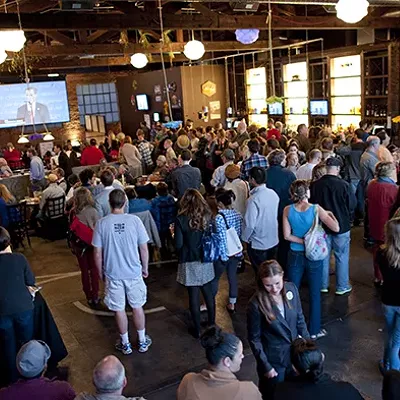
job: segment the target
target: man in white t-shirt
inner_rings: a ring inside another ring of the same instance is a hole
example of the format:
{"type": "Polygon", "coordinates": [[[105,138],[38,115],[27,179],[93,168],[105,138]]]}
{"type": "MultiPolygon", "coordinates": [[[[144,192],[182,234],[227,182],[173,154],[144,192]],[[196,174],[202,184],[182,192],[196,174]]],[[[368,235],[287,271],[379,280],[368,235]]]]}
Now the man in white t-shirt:
{"type": "Polygon", "coordinates": [[[147,300],[147,289],[143,278],[148,278],[148,263],[149,257],[147,245],[149,238],[144,226],[140,219],[136,216],[124,213],[126,198],[124,191],[115,188],[109,195],[111,214],[98,221],[96,225],[92,242],[94,249],[95,262],[100,274],[105,279],[105,304],[110,310],[115,312],[115,316],[121,340],[116,344],[116,349],[127,355],[132,353],[132,347],[129,340],[128,331],[128,320],[125,310],[126,297],[133,313],[133,322],[138,334],[138,351],[142,353],[146,352],[152,343],[151,338],[145,334],[145,318],[143,307],[147,300]]]}
{"type": "Polygon", "coordinates": [[[317,165],[322,159],[322,153],[321,151],[317,149],[312,149],[314,150],[311,150],[308,156],[308,162],[300,167],[297,171],[296,174],[296,178],[298,179],[307,180],[311,180],[312,178],[312,172],[316,164],[317,165]]]}

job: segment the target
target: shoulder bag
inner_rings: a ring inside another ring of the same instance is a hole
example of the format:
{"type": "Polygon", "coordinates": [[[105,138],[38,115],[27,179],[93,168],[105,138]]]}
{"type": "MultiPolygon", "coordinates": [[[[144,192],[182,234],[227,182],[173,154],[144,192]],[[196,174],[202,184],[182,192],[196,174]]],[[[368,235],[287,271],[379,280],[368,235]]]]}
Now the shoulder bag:
{"type": "Polygon", "coordinates": [[[318,211],[318,207],[316,204],[314,207],[314,212],[315,214],[313,223],[311,227],[304,237],[305,253],[306,258],[312,261],[317,261],[324,260],[328,255],[328,247],[326,237],[327,237],[326,233],[323,228],[319,223],[318,211]]]}
{"type": "Polygon", "coordinates": [[[226,226],[227,253],[228,257],[231,257],[236,255],[242,252],[243,251],[243,247],[240,239],[235,228],[233,227],[229,228],[226,217],[223,213],[218,213],[219,216],[220,214],[223,218],[226,226]]]}

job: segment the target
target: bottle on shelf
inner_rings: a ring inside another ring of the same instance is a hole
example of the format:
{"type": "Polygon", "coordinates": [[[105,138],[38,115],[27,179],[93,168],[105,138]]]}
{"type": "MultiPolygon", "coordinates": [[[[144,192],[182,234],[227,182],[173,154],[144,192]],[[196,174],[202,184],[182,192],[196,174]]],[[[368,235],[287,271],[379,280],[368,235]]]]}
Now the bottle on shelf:
{"type": "Polygon", "coordinates": [[[370,110],[371,108],[369,104],[366,104],[365,111],[365,116],[368,117],[370,116],[370,110]]]}
{"type": "Polygon", "coordinates": [[[388,95],[389,91],[388,86],[388,82],[386,82],[385,89],[385,95],[388,95]]]}
{"type": "Polygon", "coordinates": [[[367,61],[365,65],[365,76],[369,76],[369,62],[367,61]]]}

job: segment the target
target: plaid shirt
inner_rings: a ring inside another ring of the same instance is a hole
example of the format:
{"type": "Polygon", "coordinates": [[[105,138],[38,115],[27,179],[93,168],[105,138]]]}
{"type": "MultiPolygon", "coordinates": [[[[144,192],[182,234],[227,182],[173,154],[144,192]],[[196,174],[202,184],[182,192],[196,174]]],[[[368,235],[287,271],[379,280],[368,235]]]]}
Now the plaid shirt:
{"type": "Polygon", "coordinates": [[[254,167],[261,167],[266,169],[268,167],[268,163],[266,157],[263,156],[258,154],[259,153],[254,153],[248,158],[242,162],[240,173],[240,179],[248,181],[249,177],[249,171],[254,167]]]}
{"type": "Polygon", "coordinates": [[[152,154],[153,146],[148,142],[144,140],[145,141],[139,142],[137,146],[143,161],[145,165],[149,167],[153,166],[152,154]]]}
{"type": "MultiPolygon", "coordinates": [[[[215,219],[216,234],[218,235],[219,241],[219,258],[223,261],[227,261],[229,258],[227,254],[227,238],[226,234],[227,228],[224,218],[219,214],[224,214],[229,230],[229,228],[234,227],[240,239],[241,236],[242,228],[242,215],[235,210],[231,209],[224,209],[219,211],[215,219]]],[[[240,253],[234,256],[237,257],[241,257],[243,253],[240,253]]]]}
{"type": "Polygon", "coordinates": [[[159,232],[167,232],[171,224],[175,222],[177,211],[177,206],[175,200],[172,195],[169,194],[165,196],[158,196],[152,200],[151,205],[151,212],[157,226],[159,232]]]}

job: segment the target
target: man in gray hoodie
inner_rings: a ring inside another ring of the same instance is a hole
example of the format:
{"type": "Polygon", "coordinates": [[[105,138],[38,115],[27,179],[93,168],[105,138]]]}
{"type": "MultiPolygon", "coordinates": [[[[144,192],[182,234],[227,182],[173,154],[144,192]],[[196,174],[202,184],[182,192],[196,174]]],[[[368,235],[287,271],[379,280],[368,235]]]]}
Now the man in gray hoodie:
{"type": "Polygon", "coordinates": [[[127,380],[124,367],[117,357],[110,355],[101,360],[96,366],[93,372],[93,383],[96,389],[96,394],[80,393],[74,400],[145,400],[144,398],[130,397],[128,398],[122,395],[123,390],[127,384],[127,380]]]}

